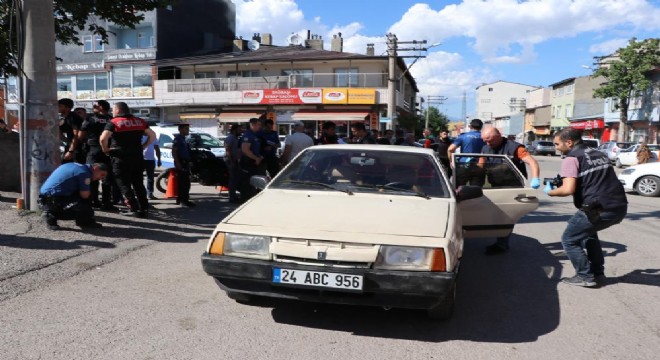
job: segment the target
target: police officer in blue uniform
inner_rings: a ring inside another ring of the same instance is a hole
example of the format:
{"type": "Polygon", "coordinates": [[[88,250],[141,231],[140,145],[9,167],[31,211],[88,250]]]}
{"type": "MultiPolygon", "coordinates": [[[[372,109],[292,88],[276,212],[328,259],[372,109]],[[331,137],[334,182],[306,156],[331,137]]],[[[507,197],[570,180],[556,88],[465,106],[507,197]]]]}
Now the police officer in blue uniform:
{"type": "Polygon", "coordinates": [[[562,282],[570,285],[586,287],[597,287],[604,279],[604,258],[598,232],[621,222],[627,214],[627,200],[624,188],[618,179],[609,159],[604,153],[587,147],[582,141],[581,131],[567,127],[554,137],[555,148],[566,156],[561,165],[560,175],[562,179],[561,187],[555,188],[548,182],[543,191],[549,196],[573,196],[574,205],[578,210],[567,222],[567,226],[561,238],[562,245],[576,272],[576,276],[561,278],[562,282]]]}
{"type": "Polygon", "coordinates": [[[191,158],[190,151],[185,137],[189,135],[189,124],[183,123],[178,125],[179,133],[174,136],[172,150],[172,154],[176,170],[177,182],[177,199],[176,203],[188,207],[193,207],[196,205],[189,200],[189,194],[191,185],[190,178],[190,162],[191,158]]]}
{"type": "Polygon", "coordinates": [[[241,196],[241,201],[246,201],[256,194],[256,189],[249,184],[251,176],[258,175],[265,175],[265,165],[263,162],[264,158],[262,155],[261,140],[258,135],[262,127],[261,121],[257,118],[251,118],[249,121],[249,128],[246,130],[241,139],[241,149],[242,155],[240,161],[241,175],[242,173],[239,189],[241,196]]]}
{"type": "Polygon", "coordinates": [[[459,135],[449,147],[447,151],[450,163],[455,170],[454,174],[456,178],[456,186],[468,184],[472,185],[483,186],[485,179],[482,168],[477,165],[477,158],[471,158],[467,157],[461,158],[458,164],[454,164],[452,154],[460,147],[462,153],[480,153],[485,143],[482,139],[481,134],[481,130],[483,126],[483,122],[479,119],[473,119],[470,124],[471,131],[459,135]]]}
{"type": "Polygon", "coordinates": [[[98,228],[102,226],[94,220],[94,212],[89,203],[91,181],[104,179],[107,174],[107,165],[100,163],[91,164],[65,163],[58,167],[49,177],[42,186],[40,190],[39,203],[44,214],[48,228],[52,230],[60,230],[56,220],[75,220],[77,225],[82,228],[98,228]]]}
{"type": "Polygon", "coordinates": [[[265,128],[262,130],[260,135],[262,139],[262,156],[263,154],[266,168],[270,177],[274,177],[280,171],[279,160],[277,157],[277,149],[281,147],[278,133],[274,129],[274,121],[268,118],[265,122],[265,128]]]}

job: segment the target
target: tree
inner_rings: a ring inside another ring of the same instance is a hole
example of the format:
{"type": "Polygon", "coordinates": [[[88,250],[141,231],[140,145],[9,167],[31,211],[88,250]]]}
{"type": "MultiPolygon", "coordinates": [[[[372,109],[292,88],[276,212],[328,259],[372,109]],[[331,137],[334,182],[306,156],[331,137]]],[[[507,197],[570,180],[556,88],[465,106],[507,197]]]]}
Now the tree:
{"type": "Polygon", "coordinates": [[[649,72],[660,65],[660,39],[655,38],[638,41],[632,37],[627,47],[619,49],[615,55],[603,58],[596,58],[599,67],[593,71],[592,77],[603,76],[607,81],[594,91],[594,97],[601,98],[618,98],[618,108],[620,112],[619,129],[617,141],[625,141],[626,126],[628,118],[628,112],[631,99],[641,96],[653,85],[647,76],[649,72]]]}
{"type": "Polygon", "coordinates": [[[422,118],[418,115],[400,115],[397,119],[398,125],[403,129],[409,132],[413,132],[421,122],[423,125],[422,118]]]}
{"type": "MultiPolygon", "coordinates": [[[[55,0],[52,5],[55,18],[55,29],[56,39],[63,44],[73,44],[82,45],[79,32],[86,31],[102,36],[103,41],[107,43],[108,33],[104,26],[106,21],[111,22],[121,27],[133,28],[145,18],[142,13],[174,4],[177,0],[102,0],[88,1],[66,0],[55,0]]],[[[20,18],[20,0],[0,0],[0,73],[17,74],[19,47],[17,32],[21,27],[17,25],[20,18]]]]}
{"type": "Polygon", "coordinates": [[[422,115],[424,119],[424,123],[422,123],[422,127],[425,122],[428,111],[429,127],[435,134],[442,129],[446,129],[449,121],[447,116],[439,111],[436,107],[429,106],[422,115]]]}

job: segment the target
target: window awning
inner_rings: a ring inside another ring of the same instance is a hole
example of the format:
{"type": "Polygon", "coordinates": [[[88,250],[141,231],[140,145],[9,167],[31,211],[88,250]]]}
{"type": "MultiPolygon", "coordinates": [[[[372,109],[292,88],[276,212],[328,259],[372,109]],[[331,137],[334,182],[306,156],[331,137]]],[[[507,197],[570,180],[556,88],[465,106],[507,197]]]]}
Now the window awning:
{"type": "Polygon", "coordinates": [[[364,121],[369,114],[369,112],[307,112],[301,111],[293,114],[292,116],[292,120],[297,121],[360,121],[364,121]]]}
{"type": "Polygon", "coordinates": [[[260,118],[264,113],[244,112],[225,112],[219,114],[218,117],[219,122],[235,123],[236,122],[248,122],[252,118],[260,118]]]}
{"type": "Polygon", "coordinates": [[[211,119],[216,118],[217,114],[215,113],[179,113],[179,118],[183,120],[186,119],[211,119]]]}

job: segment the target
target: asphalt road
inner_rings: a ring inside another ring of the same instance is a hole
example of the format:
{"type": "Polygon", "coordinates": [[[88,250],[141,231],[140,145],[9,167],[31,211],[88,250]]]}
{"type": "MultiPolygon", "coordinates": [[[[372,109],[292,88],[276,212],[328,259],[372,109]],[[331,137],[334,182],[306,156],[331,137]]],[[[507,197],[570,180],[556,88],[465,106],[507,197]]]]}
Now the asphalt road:
{"type": "MultiPolygon", "coordinates": [[[[570,199],[549,199],[539,190],[542,206],[517,224],[509,253],[488,258],[482,251],[493,239],[469,240],[466,245],[458,286],[457,305],[454,317],[445,324],[425,320],[423,312],[261,300],[251,305],[241,305],[227,298],[201,269],[200,257],[213,226],[234,207],[206,188],[193,186],[193,194],[199,205],[196,209],[178,209],[166,200],[156,201],[153,219],[125,220],[116,215],[101,214],[106,228],[88,234],[77,231],[47,232],[35,215],[19,216],[8,208],[12,199],[3,198],[0,209],[3,224],[0,233],[0,359],[440,359],[657,359],[660,350],[660,239],[657,232],[660,198],[645,198],[631,193],[629,214],[623,223],[600,233],[606,253],[607,286],[597,289],[584,289],[557,283],[561,277],[574,275],[574,270],[562,252],[559,240],[566,221],[574,211],[570,199]]],[[[560,158],[539,158],[543,177],[553,177],[558,171],[560,158]]],[[[284,211],[286,204],[274,204],[274,211],[284,211]]]]}

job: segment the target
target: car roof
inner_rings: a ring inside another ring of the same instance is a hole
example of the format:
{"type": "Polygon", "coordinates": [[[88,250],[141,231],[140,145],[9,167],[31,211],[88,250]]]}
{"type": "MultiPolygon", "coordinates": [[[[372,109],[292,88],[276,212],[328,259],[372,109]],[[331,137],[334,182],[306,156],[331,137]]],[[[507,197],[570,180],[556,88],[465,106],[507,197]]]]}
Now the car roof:
{"type": "Polygon", "coordinates": [[[330,145],[326,145],[314,146],[307,149],[318,151],[333,149],[354,150],[359,149],[373,151],[390,151],[425,154],[433,155],[434,153],[433,149],[427,148],[422,148],[413,146],[391,145],[369,144],[334,144],[330,145]]]}

